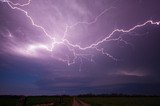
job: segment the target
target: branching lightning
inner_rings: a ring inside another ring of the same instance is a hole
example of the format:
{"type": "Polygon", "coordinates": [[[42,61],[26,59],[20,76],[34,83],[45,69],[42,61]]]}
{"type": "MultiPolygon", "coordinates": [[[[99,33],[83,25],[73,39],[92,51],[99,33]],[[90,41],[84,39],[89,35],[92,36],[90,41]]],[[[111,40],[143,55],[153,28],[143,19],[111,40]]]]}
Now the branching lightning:
{"type": "MultiPolygon", "coordinates": [[[[23,12],[27,18],[31,21],[32,25],[38,28],[43,31],[44,35],[48,37],[48,38],[52,40],[52,42],[51,47],[45,46],[47,45],[39,44],[33,45],[29,45],[27,51],[36,51],[38,49],[44,49],[48,51],[53,52],[54,50],[55,45],[57,45],[61,44],[65,45],[68,49],[74,56],[73,60],[72,61],[68,61],[70,60],[68,59],[59,58],[57,59],[67,63],[69,65],[74,64],[76,60],[79,56],[81,56],[83,57],[84,55],[91,56],[91,61],[93,61],[93,55],[91,54],[81,54],[74,51],[77,49],[81,51],[90,50],[88,49],[93,49],[103,54],[112,59],[117,61],[117,59],[109,53],[105,52],[104,48],[98,48],[98,46],[104,42],[118,40],[124,42],[124,44],[129,44],[130,46],[130,43],[129,43],[121,38],[121,37],[115,39],[111,38],[114,34],[118,32],[119,33],[128,33],[133,31],[138,28],[142,27],[148,24],[156,25],[160,25],[160,21],[154,22],[156,21],[150,20],[149,20],[143,23],[136,25],[131,28],[125,29],[117,29],[113,30],[110,34],[105,34],[103,39],[98,41],[98,42],[90,44],[89,46],[83,47],[80,45],[76,44],[72,44],[66,37],[68,33],[69,30],[74,27],[78,25],[84,24],[85,25],[90,25],[96,23],[98,19],[108,11],[114,8],[115,7],[111,7],[107,9],[106,9],[103,11],[98,15],[93,20],[89,22],[81,21],[76,23],[72,25],[66,25],[65,28],[63,37],[60,41],[56,41],[56,38],[52,35],[48,34],[46,29],[42,26],[38,25],[28,13],[27,11],[21,8],[22,7],[30,5],[33,2],[30,0],[28,0],[28,2],[23,4],[15,3],[14,3],[9,0],[0,0],[0,1],[8,4],[11,9],[14,9],[23,12]]],[[[81,61],[83,60],[81,59],[80,59],[81,61]]]]}

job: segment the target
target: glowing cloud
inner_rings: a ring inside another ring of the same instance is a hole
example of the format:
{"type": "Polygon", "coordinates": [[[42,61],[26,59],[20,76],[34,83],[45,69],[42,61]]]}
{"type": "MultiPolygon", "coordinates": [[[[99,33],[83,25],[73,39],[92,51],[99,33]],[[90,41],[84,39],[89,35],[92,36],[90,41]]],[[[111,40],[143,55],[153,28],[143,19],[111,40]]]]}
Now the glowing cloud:
{"type": "MultiPolygon", "coordinates": [[[[89,25],[93,25],[99,21],[101,17],[114,8],[115,7],[111,6],[110,7],[105,9],[98,14],[95,18],[90,21],[78,21],[71,25],[66,25],[68,24],[62,25],[64,24],[60,23],[61,27],[63,25],[64,30],[63,31],[63,35],[59,36],[56,36],[61,34],[55,34],[55,32],[52,36],[47,28],[46,30],[46,27],[41,25],[38,23],[37,22],[35,16],[34,18],[29,14],[32,12],[27,11],[26,6],[28,6],[32,5],[32,1],[30,0],[22,4],[20,3],[15,3],[9,0],[1,0],[1,2],[7,3],[11,9],[17,10],[23,13],[30,21],[34,27],[39,29],[40,30],[44,33],[44,36],[48,37],[52,42],[52,43],[49,47],[48,44],[27,44],[28,46],[24,48],[18,49],[16,50],[18,51],[25,55],[31,54],[33,55],[38,54],[39,50],[45,50],[53,53],[54,55],[53,49],[54,47],[58,47],[58,45],[62,45],[65,46],[66,49],[73,54],[74,58],[72,58],[72,62],[70,62],[71,57],[67,56],[69,58],[62,58],[65,56],[60,57],[59,58],[57,54],[57,59],[67,63],[69,65],[75,63],[77,57],[84,57],[84,55],[88,55],[93,58],[93,54],[87,52],[88,50],[93,49],[110,58],[117,61],[118,59],[111,54],[110,54],[104,50],[106,49],[98,47],[101,44],[105,42],[113,41],[118,40],[124,43],[125,44],[129,44],[127,41],[123,40],[121,36],[120,36],[116,38],[112,38],[112,36],[116,33],[127,33],[131,32],[148,24],[156,25],[160,25],[160,21],[156,21],[156,22],[152,20],[145,21],[144,23],[138,24],[130,28],[126,29],[115,29],[113,30],[108,34],[103,35],[103,39],[100,40],[90,44],[86,46],[85,47],[80,44],[75,44],[71,42],[68,38],[68,33],[71,29],[75,28],[80,25],[86,26],[89,25]]],[[[60,14],[62,14],[59,9],[55,7],[56,11],[60,14]]],[[[80,7],[75,10],[79,11],[84,14],[84,11],[80,11],[81,9],[80,7]]],[[[9,32],[9,36],[11,37],[11,35],[9,32]]],[[[91,61],[93,60],[91,57],[91,61]]],[[[58,28],[61,29],[62,27],[58,28]]],[[[63,51],[62,51],[60,52],[65,52],[63,51]]],[[[48,24],[50,23],[49,21],[48,24]]],[[[74,6],[73,8],[75,8],[74,6]]]]}

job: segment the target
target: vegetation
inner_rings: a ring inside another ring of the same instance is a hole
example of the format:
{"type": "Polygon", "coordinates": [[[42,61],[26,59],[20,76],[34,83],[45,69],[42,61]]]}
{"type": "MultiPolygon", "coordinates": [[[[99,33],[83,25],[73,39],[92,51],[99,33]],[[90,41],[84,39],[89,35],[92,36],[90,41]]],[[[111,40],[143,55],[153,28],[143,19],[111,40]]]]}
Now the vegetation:
{"type": "Polygon", "coordinates": [[[21,97],[15,96],[0,96],[0,106],[18,106],[19,104],[19,98],[21,97]]]}
{"type": "Polygon", "coordinates": [[[72,99],[74,98],[67,96],[30,96],[26,97],[22,96],[0,96],[0,106],[24,106],[22,105],[27,106],[31,106],[39,104],[44,104],[53,103],[57,106],[71,106],[72,104],[72,99]]]}
{"type": "Polygon", "coordinates": [[[26,104],[26,106],[32,106],[37,104],[41,104],[52,103],[56,104],[56,106],[71,106],[72,100],[72,98],[68,96],[69,97],[65,96],[29,96],[31,97],[27,97],[26,104]]]}
{"type": "Polygon", "coordinates": [[[118,97],[114,96],[116,97],[80,97],[81,100],[87,103],[91,104],[91,106],[160,106],[160,97],[135,97],[137,96],[131,97],[132,96],[128,97],[118,97]]]}
{"type": "MultiPolygon", "coordinates": [[[[77,96],[77,98],[86,103],[91,104],[91,106],[160,106],[160,97],[156,96],[141,96],[136,95],[132,96],[126,95],[114,95],[116,94],[108,95],[92,95],[89,94],[85,95],[81,95],[77,96]]],[[[39,104],[44,104],[53,103],[57,106],[72,106],[73,98],[74,97],[66,96],[27,96],[29,97],[21,96],[0,96],[0,106],[31,106],[39,104]]]]}

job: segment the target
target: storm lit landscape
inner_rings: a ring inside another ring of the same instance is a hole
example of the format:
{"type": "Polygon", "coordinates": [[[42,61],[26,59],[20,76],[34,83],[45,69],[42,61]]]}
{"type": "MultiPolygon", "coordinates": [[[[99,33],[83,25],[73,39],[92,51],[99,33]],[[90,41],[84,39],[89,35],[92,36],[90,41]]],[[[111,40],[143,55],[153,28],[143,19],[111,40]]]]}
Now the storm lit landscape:
{"type": "Polygon", "coordinates": [[[160,106],[160,101],[160,39],[160,13],[159,0],[0,0],[0,106],[160,106]]]}

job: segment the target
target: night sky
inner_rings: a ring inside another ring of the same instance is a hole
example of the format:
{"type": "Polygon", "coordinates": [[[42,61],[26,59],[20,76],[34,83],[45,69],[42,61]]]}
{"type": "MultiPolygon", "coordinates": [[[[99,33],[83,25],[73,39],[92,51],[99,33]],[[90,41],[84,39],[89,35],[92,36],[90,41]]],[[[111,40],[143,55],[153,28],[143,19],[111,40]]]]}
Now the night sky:
{"type": "Polygon", "coordinates": [[[160,95],[160,0],[9,0],[0,0],[0,95],[43,95],[66,94],[72,95],[77,94],[93,93],[97,94],[106,93],[141,94],[150,95],[160,95]]]}

